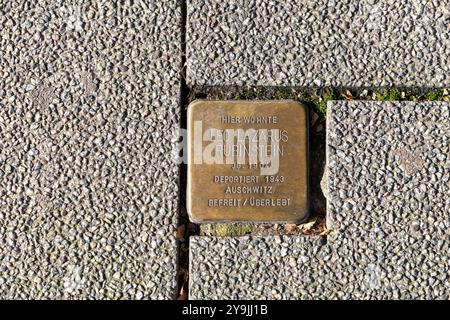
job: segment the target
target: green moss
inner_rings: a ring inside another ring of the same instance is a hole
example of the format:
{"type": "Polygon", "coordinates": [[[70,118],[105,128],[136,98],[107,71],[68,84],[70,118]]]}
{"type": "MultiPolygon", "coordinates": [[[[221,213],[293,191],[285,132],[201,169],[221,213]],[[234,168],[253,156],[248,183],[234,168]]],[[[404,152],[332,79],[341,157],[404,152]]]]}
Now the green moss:
{"type": "Polygon", "coordinates": [[[442,100],[443,96],[443,92],[440,90],[432,90],[434,91],[430,91],[425,94],[425,99],[429,101],[437,101],[442,100]]]}
{"type": "Polygon", "coordinates": [[[181,242],[180,247],[181,252],[186,253],[190,250],[189,249],[187,242],[181,242]]]}
{"type": "Polygon", "coordinates": [[[245,225],[223,224],[219,224],[214,226],[214,233],[218,236],[243,236],[249,234],[250,234],[254,231],[254,227],[249,225],[245,225]]]}
{"type": "Polygon", "coordinates": [[[242,100],[246,98],[246,95],[244,91],[237,91],[234,96],[234,99],[237,100],[242,100]]]}
{"type": "Polygon", "coordinates": [[[231,87],[194,89],[195,92],[189,90],[189,102],[195,99],[232,100],[270,100],[293,99],[307,104],[316,113],[322,118],[326,116],[327,104],[330,100],[343,100],[341,99],[353,100],[400,101],[398,100],[415,101],[420,100],[437,101],[442,100],[447,101],[450,99],[445,90],[435,89],[430,90],[401,88],[377,89],[371,90],[367,89],[343,88],[326,88],[320,89],[296,88],[245,86],[240,87],[232,86],[231,87]],[[363,91],[367,91],[364,95],[360,95],[363,91]]]}
{"type": "Polygon", "coordinates": [[[378,101],[396,101],[401,99],[401,92],[395,89],[386,89],[388,90],[383,90],[377,91],[375,94],[377,102],[378,101]]]}
{"type": "Polygon", "coordinates": [[[216,95],[212,95],[211,99],[212,97],[212,100],[221,100],[221,96],[218,94],[214,94],[216,95]]]}
{"type": "Polygon", "coordinates": [[[317,92],[315,92],[311,95],[309,99],[307,98],[303,101],[309,102],[311,103],[315,112],[321,117],[325,117],[326,115],[327,105],[328,101],[341,99],[340,98],[340,96],[332,89],[324,89],[317,92]]]}
{"type": "Polygon", "coordinates": [[[288,95],[287,93],[281,90],[275,90],[274,94],[274,98],[278,100],[285,99],[288,95]]]}

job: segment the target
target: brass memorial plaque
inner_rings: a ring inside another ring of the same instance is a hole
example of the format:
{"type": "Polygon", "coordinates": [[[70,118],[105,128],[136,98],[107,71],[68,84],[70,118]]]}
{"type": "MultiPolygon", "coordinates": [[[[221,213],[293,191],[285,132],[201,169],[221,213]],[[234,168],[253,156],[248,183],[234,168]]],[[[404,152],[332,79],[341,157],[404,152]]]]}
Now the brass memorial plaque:
{"type": "Polygon", "coordinates": [[[261,101],[209,101],[197,100],[190,104],[188,112],[188,184],[187,207],[191,220],[195,222],[214,222],[235,221],[258,222],[299,222],[306,218],[308,210],[308,181],[307,158],[308,154],[307,131],[307,110],[305,106],[293,100],[261,101]]]}

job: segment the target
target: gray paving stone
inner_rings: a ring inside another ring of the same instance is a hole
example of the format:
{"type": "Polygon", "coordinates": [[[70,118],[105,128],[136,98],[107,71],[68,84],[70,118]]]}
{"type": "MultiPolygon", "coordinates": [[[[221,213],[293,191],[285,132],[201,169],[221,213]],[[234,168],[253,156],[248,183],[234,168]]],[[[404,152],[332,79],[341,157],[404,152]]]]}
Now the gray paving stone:
{"type": "Polygon", "coordinates": [[[327,244],[320,237],[306,236],[282,236],[223,238],[217,237],[192,237],[190,245],[190,299],[450,299],[449,263],[450,243],[448,239],[436,239],[426,240],[405,236],[392,239],[372,241],[368,239],[340,234],[328,237],[327,244]]]}
{"type": "Polygon", "coordinates": [[[325,245],[321,237],[275,236],[269,237],[244,237],[234,238],[212,237],[190,237],[190,299],[302,299],[320,295],[326,288],[321,285],[332,271],[324,262],[332,257],[329,247],[325,245]]]}
{"type": "Polygon", "coordinates": [[[293,1],[243,0],[221,1],[190,0],[188,4],[187,31],[187,80],[189,85],[229,85],[338,86],[398,86],[445,87],[450,85],[450,31],[448,27],[450,0],[432,1],[358,0],[303,0],[293,1]]]}
{"type": "Polygon", "coordinates": [[[338,299],[443,299],[448,300],[450,296],[450,284],[448,276],[450,269],[449,257],[450,253],[450,240],[435,238],[430,234],[431,240],[421,239],[407,235],[397,236],[379,240],[375,240],[352,234],[340,234],[336,236],[328,237],[328,243],[333,254],[333,272],[329,275],[328,280],[325,284],[331,291],[336,290],[338,299]]]}
{"type": "Polygon", "coordinates": [[[173,298],[176,290],[176,263],[177,255],[175,235],[178,201],[178,169],[170,157],[173,143],[169,135],[159,134],[179,127],[178,102],[179,98],[180,34],[181,13],[176,1],[41,1],[6,1],[0,10],[0,160],[0,298],[173,298]]]}
{"type": "Polygon", "coordinates": [[[191,298],[204,299],[213,298],[326,299],[450,299],[450,258],[449,165],[449,104],[441,102],[353,102],[335,101],[328,104],[327,128],[328,208],[327,225],[331,232],[326,238],[326,245],[316,237],[215,238],[207,237],[193,238],[191,245],[191,298]]]}
{"type": "Polygon", "coordinates": [[[328,181],[327,228],[336,230],[336,235],[327,238],[338,261],[334,282],[345,284],[344,298],[404,298],[448,299],[450,295],[450,281],[448,277],[450,270],[450,216],[448,195],[450,191],[449,151],[450,123],[449,102],[405,102],[333,101],[328,104],[327,125],[327,177],[328,181]]]}
{"type": "Polygon", "coordinates": [[[418,237],[429,236],[442,238],[450,236],[450,213],[449,209],[450,179],[449,163],[450,145],[450,118],[449,103],[443,102],[367,102],[357,101],[351,102],[337,101],[329,103],[327,119],[327,155],[328,193],[327,224],[329,228],[343,230],[351,234],[378,239],[398,234],[418,237]]]}

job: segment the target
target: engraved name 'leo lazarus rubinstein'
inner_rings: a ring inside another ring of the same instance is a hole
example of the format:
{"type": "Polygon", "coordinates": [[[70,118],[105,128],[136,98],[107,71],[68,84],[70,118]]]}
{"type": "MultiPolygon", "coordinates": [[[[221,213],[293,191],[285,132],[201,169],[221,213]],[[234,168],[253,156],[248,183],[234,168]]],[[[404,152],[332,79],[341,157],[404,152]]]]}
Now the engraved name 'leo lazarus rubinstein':
{"type": "Polygon", "coordinates": [[[188,115],[188,189],[187,202],[189,217],[196,222],[247,221],[298,222],[306,217],[308,209],[307,162],[307,109],[298,102],[287,100],[280,101],[195,101],[189,106],[188,115]]]}
{"type": "Polygon", "coordinates": [[[262,128],[257,130],[252,128],[246,129],[227,129],[209,128],[203,131],[203,121],[194,121],[194,156],[193,158],[194,164],[228,164],[232,165],[236,164],[241,165],[248,163],[250,165],[259,165],[260,171],[262,175],[272,175],[278,173],[280,156],[284,156],[284,147],[280,146],[280,142],[288,142],[288,132],[277,128],[271,129],[262,128]],[[202,142],[208,142],[205,147],[202,142]]]}

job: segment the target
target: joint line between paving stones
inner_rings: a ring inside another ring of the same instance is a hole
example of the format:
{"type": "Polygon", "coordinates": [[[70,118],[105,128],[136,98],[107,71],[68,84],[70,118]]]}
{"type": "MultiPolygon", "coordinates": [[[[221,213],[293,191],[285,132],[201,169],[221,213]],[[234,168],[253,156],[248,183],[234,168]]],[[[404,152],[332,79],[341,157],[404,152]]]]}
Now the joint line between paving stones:
{"type": "MultiPolygon", "coordinates": [[[[188,289],[188,268],[189,258],[186,253],[186,249],[181,246],[187,244],[189,240],[188,227],[189,221],[185,212],[186,186],[187,169],[186,164],[181,163],[179,169],[179,195],[178,218],[178,229],[184,230],[184,234],[177,231],[178,244],[177,275],[178,284],[177,291],[177,299],[187,299],[188,289]],[[185,297],[181,296],[183,291],[185,292],[185,297]]],[[[180,26],[180,38],[181,60],[179,77],[180,75],[180,98],[179,102],[181,115],[180,118],[180,128],[186,129],[187,125],[187,119],[186,108],[188,104],[189,89],[186,83],[186,32],[187,10],[187,0],[180,0],[179,3],[181,13],[180,26]]]]}

